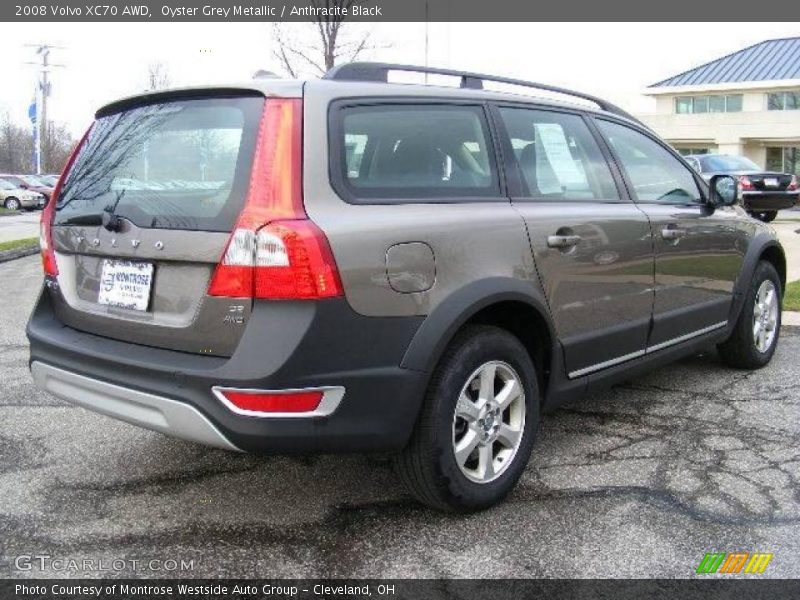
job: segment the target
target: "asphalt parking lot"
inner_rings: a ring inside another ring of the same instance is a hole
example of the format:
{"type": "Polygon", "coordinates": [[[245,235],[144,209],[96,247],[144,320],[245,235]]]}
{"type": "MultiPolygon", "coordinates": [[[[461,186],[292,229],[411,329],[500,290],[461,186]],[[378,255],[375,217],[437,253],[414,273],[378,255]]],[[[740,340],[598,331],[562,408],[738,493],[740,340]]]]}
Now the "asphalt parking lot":
{"type": "Polygon", "coordinates": [[[402,493],[384,458],[353,456],[291,458],[239,455],[167,438],[64,404],[35,389],[28,372],[24,325],[41,281],[37,256],[0,264],[0,450],[0,577],[106,576],[293,577],[690,577],[706,551],[759,551],[775,553],[765,577],[800,577],[800,372],[800,329],[784,328],[775,360],[764,370],[750,374],[723,368],[713,352],[688,359],[546,416],[532,460],[516,492],[500,507],[472,516],[444,516],[418,506],[402,493]],[[127,561],[123,570],[56,571],[51,567],[26,569],[17,557],[38,554],[60,559],[127,561]],[[133,568],[131,561],[193,561],[185,572],[133,568]]]}
{"type": "Polygon", "coordinates": [[[0,242],[8,241],[32,237],[37,237],[39,233],[39,223],[41,215],[41,211],[24,212],[5,216],[0,216],[0,242]]]}

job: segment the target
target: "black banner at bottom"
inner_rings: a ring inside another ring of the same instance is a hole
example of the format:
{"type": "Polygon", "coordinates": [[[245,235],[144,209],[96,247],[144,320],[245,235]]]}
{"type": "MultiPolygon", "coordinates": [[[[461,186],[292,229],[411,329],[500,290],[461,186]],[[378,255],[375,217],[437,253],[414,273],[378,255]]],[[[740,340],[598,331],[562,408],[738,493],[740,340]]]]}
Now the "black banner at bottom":
{"type": "Polygon", "coordinates": [[[800,580],[770,580],[747,577],[719,578],[713,575],[710,579],[658,580],[407,580],[394,579],[378,580],[168,580],[75,579],[53,580],[21,579],[0,581],[0,599],[82,600],[92,598],[107,600],[167,600],[228,599],[235,600],[294,599],[303,600],[364,599],[425,600],[429,599],[500,600],[517,598],[637,600],[676,599],[701,599],[705,600],[743,598],[748,600],[800,598],[800,580]]]}

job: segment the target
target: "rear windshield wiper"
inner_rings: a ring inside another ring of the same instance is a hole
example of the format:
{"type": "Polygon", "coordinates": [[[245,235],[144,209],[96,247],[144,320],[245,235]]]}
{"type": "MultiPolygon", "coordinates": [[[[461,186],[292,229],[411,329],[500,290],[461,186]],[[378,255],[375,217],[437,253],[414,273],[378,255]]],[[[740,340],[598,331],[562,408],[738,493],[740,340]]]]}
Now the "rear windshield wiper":
{"type": "Polygon", "coordinates": [[[114,212],[122,196],[120,193],[114,203],[106,206],[101,213],[91,213],[69,217],[55,224],[58,225],[72,225],[95,226],[106,225],[106,221],[112,224],[112,227],[106,227],[111,231],[115,231],[119,229],[119,218],[114,212]]]}

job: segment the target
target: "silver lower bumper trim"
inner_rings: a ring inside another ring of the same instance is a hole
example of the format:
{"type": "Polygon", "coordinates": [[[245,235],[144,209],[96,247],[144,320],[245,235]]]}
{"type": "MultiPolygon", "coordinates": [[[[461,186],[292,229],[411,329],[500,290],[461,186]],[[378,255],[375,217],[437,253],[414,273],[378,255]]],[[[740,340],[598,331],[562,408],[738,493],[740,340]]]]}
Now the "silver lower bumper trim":
{"type": "Polygon", "coordinates": [[[96,412],[136,425],[176,437],[228,450],[240,451],[200,411],[185,403],[135,390],[83,376],[36,361],[31,364],[31,372],[38,387],[61,399],[81,406],[96,412]]]}

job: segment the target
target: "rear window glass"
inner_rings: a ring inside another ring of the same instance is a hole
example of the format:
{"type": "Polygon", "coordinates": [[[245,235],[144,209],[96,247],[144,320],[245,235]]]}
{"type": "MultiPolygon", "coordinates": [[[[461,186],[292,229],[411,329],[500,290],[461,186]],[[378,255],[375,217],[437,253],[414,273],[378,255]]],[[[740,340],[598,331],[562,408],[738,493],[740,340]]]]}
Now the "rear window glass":
{"type": "Polygon", "coordinates": [[[378,105],[342,108],[339,136],[341,176],[350,194],[358,199],[395,199],[399,201],[432,198],[499,197],[498,179],[483,110],[479,107],[464,106],[409,105],[378,105]]]}
{"type": "Polygon", "coordinates": [[[721,171],[756,171],[761,169],[756,164],[746,157],[727,155],[715,155],[713,156],[706,156],[699,159],[704,171],[708,172],[721,171]]]}
{"type": "Polygon", "coordinates": [[[186,100],[145,105],[98,119],[78,157],[57,200],[55,224],[91,224],[106,211],[111,211],[143,228],[226,231],[231,229],[242,206],[248,185],[253,152],[263,98],[247,97],[186,100]]]}

